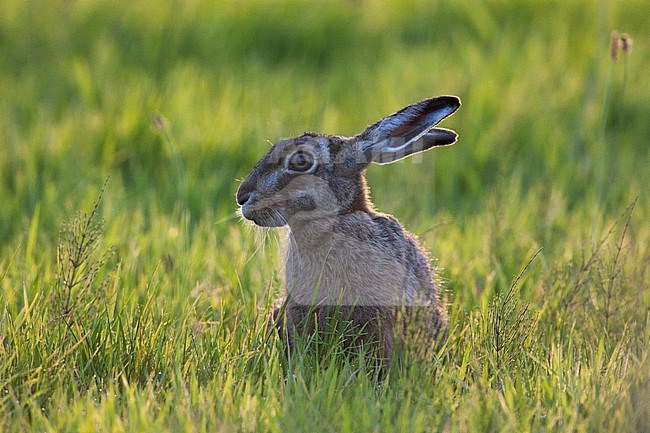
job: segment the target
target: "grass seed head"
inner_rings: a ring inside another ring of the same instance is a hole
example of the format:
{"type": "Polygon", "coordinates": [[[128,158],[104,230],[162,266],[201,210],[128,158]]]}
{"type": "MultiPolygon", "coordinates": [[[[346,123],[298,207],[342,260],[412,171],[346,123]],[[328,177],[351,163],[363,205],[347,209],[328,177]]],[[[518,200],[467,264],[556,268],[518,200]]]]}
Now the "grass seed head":
{"type": "Polygon", "coordinates": [[[610,44],[610,58],[613,62],[617,61],[620,47],[620,43],[619,45],[620,39],[618,33],[614,30],[611,35],[610,44]]]}
{"type": "Polygon", "coordinates": [[[630,53],[632,49],[632,46],[633,42],[629,35],[625,33],[623,33],[620,37],[620,47],[624,54],[625,53],[630,53]]]}
{"type": "Polygon", "coordinates": [[[632,48],[632,40],[626,32],[620,35],[614,30],[611,35],[610,44],[610,59],[615,63],[618,59],[619,53],[621,52],[625,54],[630,53],[632,48]]]}

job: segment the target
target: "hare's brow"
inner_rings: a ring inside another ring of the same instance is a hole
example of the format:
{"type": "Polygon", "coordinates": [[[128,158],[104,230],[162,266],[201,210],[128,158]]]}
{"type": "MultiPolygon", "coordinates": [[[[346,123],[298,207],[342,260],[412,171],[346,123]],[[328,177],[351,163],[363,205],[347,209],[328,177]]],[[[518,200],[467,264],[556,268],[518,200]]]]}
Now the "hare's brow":
{"type": "Polygon", "coordinates": [[[318,134],[306,132],[302,135],[294,139],[294,144],[298,146],[306,144],[312,141],[319,136],[318,135],[318,134]]]}

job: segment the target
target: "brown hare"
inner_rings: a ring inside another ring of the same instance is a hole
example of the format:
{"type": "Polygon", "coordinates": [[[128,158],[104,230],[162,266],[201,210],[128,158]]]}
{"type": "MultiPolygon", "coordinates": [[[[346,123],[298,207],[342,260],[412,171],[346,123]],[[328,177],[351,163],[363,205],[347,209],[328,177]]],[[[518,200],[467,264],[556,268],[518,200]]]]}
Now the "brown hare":
{"type": "Polygon", "coordinates": [[[453,144],[457,138],[455,131],[434,127],[460,107],[460,100],[453,96],[441,96],[414,103],[382,119],[354,137],[308,133],[276,143],[241,183],[236,196],[242,216],[259,226],[270,227],[289,226],[289,236],[284,266],[286,299],[283,321],[279,309],[274,314],[277,323],[284,324],[290,344],[295,333],[301,337],[323,329],[335,316],[356,332],[357,342],[364,344],[374,340],[380,359],[391,359],[395,341],[408,343],[409,332],[397,330],[404,319],[418,315],[416,334],[426,339],[417,345],[431,347],[446,334],[447,317],[439,297],[440,288],[426,254],[414,236],[408,233],[394,217],[375,211],[365,181],[365,171],[370,163],[386,164],[434,147],[453,144]]]}

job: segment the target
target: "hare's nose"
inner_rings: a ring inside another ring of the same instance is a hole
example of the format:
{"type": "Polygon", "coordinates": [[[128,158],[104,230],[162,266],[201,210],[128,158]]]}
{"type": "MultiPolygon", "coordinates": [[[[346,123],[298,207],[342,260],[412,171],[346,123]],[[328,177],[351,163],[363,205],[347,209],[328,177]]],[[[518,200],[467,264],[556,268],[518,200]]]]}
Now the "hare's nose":
{"type": "Polygon", "coordinates": [[[238,190],[236,198],[238,205],[243,206],[249,199],[251,195],[251,193],[247,191],[242,191],[242,189],[238,190]]]}
{"type": "Polygon", "coordinates": [[[256,188],[256,181],[254,177],[249,176],[241,182],[236,193],[236,200],[238,205],[242,206],[250,200],[256,188]]]}

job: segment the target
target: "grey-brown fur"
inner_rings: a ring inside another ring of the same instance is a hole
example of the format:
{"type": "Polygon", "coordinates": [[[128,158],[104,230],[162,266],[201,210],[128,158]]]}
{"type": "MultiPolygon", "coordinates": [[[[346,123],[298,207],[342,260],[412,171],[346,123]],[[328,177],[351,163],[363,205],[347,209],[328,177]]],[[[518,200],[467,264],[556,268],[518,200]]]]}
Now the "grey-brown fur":
{"type": "Polygon", "coordinates": [[[429,346],[446,326],[447,317],[439,298],[440,289],[429,263],[429,258],[413,236],[406,232],[394,217],[376,212],[369,198],[364,173],[370,163],[389,163],[436,146],[453,144],[457,137],[453,131],[435,127],[441,120],[450,115],[461,105],[457,97],[446,96],[420,101],[382,119],[354,137],[345,137],[307,133],[299,137],[279,141],[258,163],[239,187],[237,198],[243,217],[261,226],[273,227],[289,225],[290,233],[285,259],[286,327],[289,332],[310,333],[334,315],[348,319],[353,328],[362,329],[361,342],[376,341],[382,358],[392,357],[395,336],[401,339],[415,338],[405,330],[396,331],[400,315],[413,316],[416,312],[420,317],[415,332],[426,340],[419,345],[429,346]]]}

